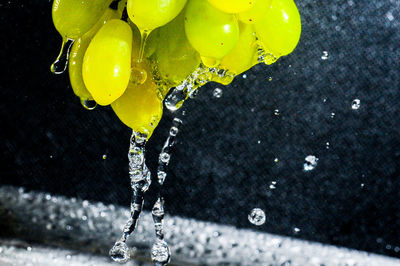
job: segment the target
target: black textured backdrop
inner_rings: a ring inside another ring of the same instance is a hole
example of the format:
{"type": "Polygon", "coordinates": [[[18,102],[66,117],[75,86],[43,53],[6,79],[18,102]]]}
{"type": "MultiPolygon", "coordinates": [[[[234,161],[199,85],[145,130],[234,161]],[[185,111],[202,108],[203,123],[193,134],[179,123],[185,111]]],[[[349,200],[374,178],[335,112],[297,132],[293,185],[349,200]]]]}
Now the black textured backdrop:
{"type": "MultiPolygon", "coordinates": [[[[238,77],[232,85],[223,88],[223,96],[219,99],[211,96],[216,84],[210,84],[202,88],[198,97],[186,103],[186,114],[176,150],[173,154],[166,183],[165,194],[168,213],[250,228],[400,257],[400,181],[399,177],[400,139],[399,95],[400,83],[400,2],[395,0],[367,1],[323,1],[301,0],[297,1],[302,16],[303,32],[300,43],[294,53],[270,67],[258,66],[246,73],[248,78],[238,77]],[[254,206],[265,210],[267,218],[264,226],[256,227],[248,222],[247,215],[254,206]],[[301,171],[306,155],[316,155],[319,159],[317,167],[311,172],[301,171]],[[352,111],[351,102],[357,98],[361,100],[361,108],[352,111]],[[328,51],[328,59],[322,61],[323,51],[328,51]],[[270,189],[271,181],[276,181],[276,189],[270,189]],[[279,109],[279,115],[274,115],[275,109],[279,109]]],[[[90,112],[83,109],[70,88],[67,75],[53,76],[48,68],[57,54],[61,40],[51,23],[51,3],[45,0],[23,1],[10,0],[0,3],[1,68],[0,109],[1,124],[0,135],[1,184],[11,184],[48,192],[119,204],[128,206],[130,194],[127,166],[127,154],[130,130],[121,124],[110,108],[99,108],[90,112]]],[[[153,171],[156,167],[157,155],[167,135],[172,116],[167,112],[148,145],[147,160],[153,171]]],[[[150,190],[146,206],[147,210],[154,196],[150,190]]]]}

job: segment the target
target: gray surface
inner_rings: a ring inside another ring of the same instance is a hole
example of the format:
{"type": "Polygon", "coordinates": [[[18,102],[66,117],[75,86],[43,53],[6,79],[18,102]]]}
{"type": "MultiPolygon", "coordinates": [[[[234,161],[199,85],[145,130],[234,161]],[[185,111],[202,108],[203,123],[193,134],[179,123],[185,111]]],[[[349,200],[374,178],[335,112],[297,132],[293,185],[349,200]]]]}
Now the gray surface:
{"type": "MultiPolygon", "coordinates": [[[[2,233],[8,233],[8,237],[17,238],[20,242],[0,240],[0,262],[9,263],[5,265],[21,265],[25,262],[31,262],[37,265],[66,265],[70,260],[72,265],[93,264],[105,265],[109,262],[103,257],[116,239],[129,214],[129,210],[111,205],[105,205],[101,203],[92,203],[76,199],[50,195],[45,193],[30,192],[26,193],[22,188],[6,187],[2,186],[0,190],[0,228],[2,233]],[[59,249],[42,247],[45,244],[59,247],[59,249]],[[33,246],[20,241],[33,241],[33,246]],[[84,254],[89,251],[98,255],[84,254]]],[[[165,236],[171,247],[173,265],[299,265],[366,265],[400,265],[400,260],[353,250],[315,243],[269,234],[227,226],[177,217],[167,216],[165,220],[165,236]]],[[[151,215],[145,211],[142,216],[139,224],[130,244],[136,247],[132,249],[131,255],[139,260],[149,260],[149,248],[155,239],[151,215]]]]}

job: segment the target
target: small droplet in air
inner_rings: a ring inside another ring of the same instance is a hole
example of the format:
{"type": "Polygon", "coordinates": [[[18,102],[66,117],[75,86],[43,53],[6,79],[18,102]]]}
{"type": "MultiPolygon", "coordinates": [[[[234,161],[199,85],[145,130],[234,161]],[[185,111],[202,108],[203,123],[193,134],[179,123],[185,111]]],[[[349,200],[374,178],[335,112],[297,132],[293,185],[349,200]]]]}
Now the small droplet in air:
{"type": "Polygon", "coordinates": [[[299,228],[295,227],[293,230],[294,233],[297,234],[301,231],[299,228]]]}
{"type": "Polygon", "coordinates": [[[335,113],[333,111],[331,114],[331,118],[334,118],[335,117],[335,113]]]}
{"type": "Polygon", "coordinates": [[[329,56],[327,51],[323,51],[323,55],[321,57],[322,60],[327,60],[329,56]]]}
{"type": "Polygon", "coordinates": [[[165,265],[170,262],[171,254],[170,249],[166,241],[158,239],[154,244],[152,247],[151,251],[151,255],[152,261],[156,263],[160,263],[161,265],[165,265]]]}
{"type": "Polygon", "coordinates": [[[314,169],[317,165],[318,160],[319,160],[316,156],[312,155],[308,155],[305,159],[305,162],[303,166],[304,171],[310,171],[314,169]]]}
{"type": "Polygon", "coordinates": [[[107,159],[107,155],[105,153],[102,157],[103,160],[107,159]]]}
{"type": "Polygon", "coordinates": [[[365,184],[363,183],[361,183],[361,188],[364,188],[365,184]]]}
{"type": "Polygon", "coordinates": [[[247,77],[246,73],[245,75],[244,73],[242,76],[243,79],[246,79],[247,77]]]}
{"type": "Polygon", "coordinates": [[[274,79],[271,77],[269,77],[268,80],[270,82],[274,79]]]}
{"type": "Polygon", "coordinates": [[[259,144],[262,142],[259,140],[256,142],[259,144]]]}
{"type": "Polygon", "coordinates": [[[85,109],[89,110],[93,110],[97,107],[97,103],[93,100],[87,100],[81,99],[81,104],[85,109]]]}
{"type": "Polygon", "coordinates": [[[116,262],[123,263],[127,262],[129,259],[129,249],[125,242],[119,241],[117,241],[110,251],[109,254],[112,260],[116,262]]]}
{"type": "Polygon", "coordinates": [[[248,220],[253,224],[257,226],[263,225],[265,223],[266,219],[266,218],[265,214],[263,210],[259,208],[255,208],[253,209],[252,209],[248,216],[248,220]]]}
{"type": "Polygon", "coordinates": [[[221,97],[223,93],[222,89],[218,88],[215,88],[213,92],[213,96],[216,98],[221,98],[221,97]]]}
{"type": "Polygon", "coordinates": [[[277,159],[276,157],[274,160],[275,163],[278,163],[279,161],[278,157],[277,159]]]}
{"type": "Polygon", "coordinates": [[[68,65],[69,56],[70,50],[74,42],[74,40],[70,39],[64,39],[62,43],[61,49],[59,55],[51,66],[50,69],[53,74],[60,74],[64,73],[68,65]]]}
{"type": "Polygon", "coordinates": [[[328,142],[326,142],[326,149],[330,149],[330,143],[328,142]]]}
{"type": "Polygon", "coordinates": [[[324,104],[327,100],[327,98],[324,98],[323,100],[324,104]]]}
{"type": "Polygon", "coordinates": [[[275,186],[277,182],[276,181],[272,181],[269,187],[271,190],[276,189],[276,186],[275,186]]]}
{"type": "Polygon", "coordinates": [[[281,115],[280,114],[280,113],[279,109],[275,109],[274,111],[274,115],[277,116],[281,115]]]}
{"type": "Polygon", "coordinates": [[[356,110],[360,108],[360,103],[361,103],[359,99],[354,99],[352,102],[351,108],[354,110],[356,110]]]}

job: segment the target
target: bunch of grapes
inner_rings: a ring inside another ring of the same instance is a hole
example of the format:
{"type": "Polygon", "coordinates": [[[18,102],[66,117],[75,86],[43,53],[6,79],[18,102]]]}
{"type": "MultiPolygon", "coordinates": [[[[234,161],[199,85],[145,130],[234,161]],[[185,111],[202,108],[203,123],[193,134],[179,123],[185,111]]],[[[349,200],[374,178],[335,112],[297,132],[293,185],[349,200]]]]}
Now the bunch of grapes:
{"type": "MultiPolygon", "coordinates": [[[[293,0],[113,0],[54,0],[52,12],[54,25],[63,38],[60,56],[70,57],[68,65],[70,80],[74,92],[86,106],[91,100],[102,106],[110,105],[122,122],[137,132],[147,134],[149,138],[162,116],[162,103],[169,90],[186,82],[196,88],[210,81],[228,84],[238,75],[259,63],[271,64],[279,58],[292,52],[299,41],[301,30],[301,22],[299,13],[293,0]],[[72,43],[72,48],[67,46],[72,43]]],[[[52,72],[61,73],[65,68],[52,64],[52,72]]]]}

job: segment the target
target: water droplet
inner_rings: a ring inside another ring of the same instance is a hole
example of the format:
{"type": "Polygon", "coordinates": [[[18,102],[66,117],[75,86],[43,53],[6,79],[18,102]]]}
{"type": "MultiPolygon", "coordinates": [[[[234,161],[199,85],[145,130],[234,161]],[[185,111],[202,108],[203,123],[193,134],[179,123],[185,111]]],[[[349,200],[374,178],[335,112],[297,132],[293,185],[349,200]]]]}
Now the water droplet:
{"type": "Polygon", "coordinates": [[[64,73],[68,65],[69,56],[70,50],[74,42],[74,40],[70,39],[64,39],[62,43],[60,52],[57,58],[51,66],[50,69],[53,74],[60,74],[64,73]]]}
{"type": "Polygon", "coordinates": [[[278,157],[277,159],[276,157],[274,160],[275,163],[278,163],[279,161],[278,157]]]}
{"type": "Polygon", "coordinates": [[[259,140],[256,142],[259,144],[262,142],[259,140]]]}
{"type": "Polygon", "coordinates": [[[294,233],[297,234],[301,231],[299,228],[295,227],[293,230],[294,233]]]}
{"type": "Polygon", "coordinates": [[[361,103],[359,99],[354,99],[352,102],[351,108],[354,110],[356,110],[360,108],[360,103],[361,103]]]}
{"type": "Polygon", "coordinates": [[[69,254],[68,254],[65,256],[67,260],[71,260],[72,256],[69,254]]]}
{"type": "Polygon", "coordinates": [[[97,107],[97,103],[93,100],[89,100],[81,99],[81,104],[85,109],[89,110],[93,110],[97,107]]]}
{"type": "Polygon", "coordinates": [[[327,100],[327,98],[324,98],[323,100],[324,104],[327,100]]]}
{"type": "Polygon", "coordinates": [[[174,127],[171,127],[169,134],[172,136],[176,136],[177,135],[179,131],[177,127],[173,126],[174,127]]]}
{"type": "Polygon", "coordinates": [[[255,208],[253,209],[252,209],[248,216],[248,220],[253,224],[257,226],[263,225],[265,223],[266,219],[266,218],[265,214],[263,210],[259,208],[255,208]]]}
{"type": "Polygon", "coordinates": [[[32,251],[32,247],[27,247],[27,251],[30,252],[32,251]]]}
{"type": "Polygon", "coordinates": [[[329,56],[327,51],[323,51],[323,55],[321,57],[322,60],[327,60],[329,56]]]}
{"type": "Polygon", "coordinates": [[[158,239],[153,245],[151,251],[151,257],[153,262],[158,263],[162,263],[160,264],[165,265],[170,262],[171,254],[170,249],[166,241],[158,239]]]}
{"type": "Polygon", "coordinates": [[[105,153],[102,157],[103,160],[107,159],[107,155],[105,153]]]}
{"type": "Polygon", "coordinates": [[[246,73],[245,75],[244,73],[242,76],[243,79],[246,79],[247,77],[246,73]]]}
{"type": "Polygon", "coordinates": [[[218,88],[215,88],[213,92],[213,96],[216,98],[221,98],[221,97],[223,93],[222,89],[218,88]]]}
{"type": "Polygon", "coordinates": [[[131,72],[130,81],[135,84],[143,84],[146,82],[147,78],[147,72],[137,64],[135,65],[138,65],[131,68],[131,72]]]}
{"type": "Polygon", "coordinates": [[[279,109],[275,109],[274,111],[274,115],[277,116],[281,115],[280,114],[280,113],[279,109]]]}
{"type": "Polygon", "coordinates": [[[361,188],[364,188],[365,184],[363,183],[361,183],[360,187],[361,185],[361,188]]]}
{"type": "Polygon", "coordinates": [[[390,11],[386,13],[386,17],[389,21],[393,21],[394,19],[393,13],[390,11]]]}
{"type": "Polygon", "coordinates": [[[304,171],[310,171],[314,169],[317,165],[318,160],[319,160],[316,156],[312,155],[308,155],[305,159],[305,162],[303,166],[304,171]]]}
{"type": "Polygon", "coordinates": [[[331,118],[334,118],[335,117],[335,113],[333,111],[331,114],[331,118]]]}
{"type": "Polygon", "coordinates": [[[268,80],[270,82],[274,79],[271,77],[269,77],[268,80]]]}
{"type": "Polygon", "coordinates": [[[167,164],[168,163],[169,163],[170,158],[170,154],[169,154],[165,152],[164,152],[160,154],[160,157],[159,157],[162,162],[167,164]]]}
{"type": "Polygon", "coordinates": [[[116,262],[123,263],[127,262],[128,261],[130,257],[129,253],[129,249],[125,242],[119,241],[117,241],[110,251],[109,254],[112,260],[116,262]]]}
{"type": "Polygon", "coordinates": [[[330,149],[330,143],[328,142],[326,142],[326,149],[330,149]]]}

